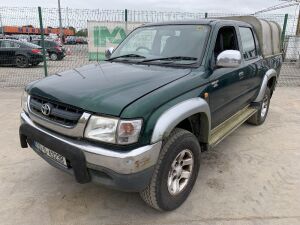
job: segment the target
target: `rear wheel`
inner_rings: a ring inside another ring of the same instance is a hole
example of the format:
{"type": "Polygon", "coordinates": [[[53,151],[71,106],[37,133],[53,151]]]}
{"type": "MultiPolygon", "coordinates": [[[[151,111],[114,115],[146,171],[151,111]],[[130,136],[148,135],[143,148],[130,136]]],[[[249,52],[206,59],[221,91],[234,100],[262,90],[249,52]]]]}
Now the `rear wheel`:
{"type": "Polygon", "coordinates": [[[140,193],[143,200],[149,205],[157,210],[166,211],[170,211],[179,207],[188,197],[194,185],[198,175],[200,151],[200,146],[196,137],[191,133],[182,129],[175,129],[171,134],[164,144],[157,164],[150,183],[146,189],[140,193]]]}
{"type": "Polygon", "coordinates": [[[50,58],[53,62],[54,61],[58,60],[58,54],[56,53],[52,53],[50,54],[50,58]]]}
{"type": "Polygon", "coordinates": [[[16,57],[16,63],[17,67],[21,68],[25,68],[29,66],[28,58],[24,56],[20,55],[16,57]]]}
{"type": "Polygon", "coordinates": [[[268,114],[270,102],[271,96],[271,92],[269,88],[267,88],[265,92],[265,94],[262,101],[260,103],[259,109],[247,122],[254,125],[260,125],[264,123],[268,114]]]}

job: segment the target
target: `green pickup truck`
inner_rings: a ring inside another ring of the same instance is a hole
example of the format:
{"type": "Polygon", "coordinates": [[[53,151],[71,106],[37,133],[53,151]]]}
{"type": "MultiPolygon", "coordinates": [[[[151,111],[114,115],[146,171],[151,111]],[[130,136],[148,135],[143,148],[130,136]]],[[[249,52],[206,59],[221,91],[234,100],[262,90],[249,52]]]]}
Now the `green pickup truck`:
{"type": "Polygon", "coordinates": [[[277,82],[283,60],[280,41],[281,32],[278,24],[248,16],[190,21],[168,22],[143,25],[131,32],[125,40],[115,49],[110,48],[106,52],[107,60],[53,75],[31,83],[26,86],[22,101],[21,125],[19,130],[21,146],[26,149],[29,145],[41,157],[53,166],[74,176],[78,183],[96,182],[123,191],[139,192],[143,200],[153,208],[163,211],[174,210],[186,200],[192,189],[197,178],[200,163],[199,159],[201,152],[211,149],[246,121],[254,125],[262,125],[267,116],[271,98],[277,82]]]}

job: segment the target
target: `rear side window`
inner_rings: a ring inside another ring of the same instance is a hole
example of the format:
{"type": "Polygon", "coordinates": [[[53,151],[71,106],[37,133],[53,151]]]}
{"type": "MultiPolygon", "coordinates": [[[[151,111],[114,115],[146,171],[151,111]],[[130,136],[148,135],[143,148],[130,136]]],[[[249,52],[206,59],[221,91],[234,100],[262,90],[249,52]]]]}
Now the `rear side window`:
{"type": "Polygon", "coordinates": [[[257,51],[255,42],[253,33],[251,29],[246,27],[239,27],[240,34],[243,48],[243,56],[245,60],[249,60],[257,57],[257,51]]]}

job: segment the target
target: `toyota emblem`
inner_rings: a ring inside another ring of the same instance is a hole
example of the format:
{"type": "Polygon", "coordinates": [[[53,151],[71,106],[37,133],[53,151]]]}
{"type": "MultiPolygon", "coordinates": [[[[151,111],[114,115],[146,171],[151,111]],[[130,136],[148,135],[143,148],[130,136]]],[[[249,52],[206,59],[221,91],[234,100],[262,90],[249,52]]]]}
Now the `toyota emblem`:
{"type": "Polygon", "coordinates": [[[43,104],[41,108],[41,111],[43,115],[48,116],[50,115],[51,111],[51,106],[50,105],[46,103],[47,104],[43,104]]]}

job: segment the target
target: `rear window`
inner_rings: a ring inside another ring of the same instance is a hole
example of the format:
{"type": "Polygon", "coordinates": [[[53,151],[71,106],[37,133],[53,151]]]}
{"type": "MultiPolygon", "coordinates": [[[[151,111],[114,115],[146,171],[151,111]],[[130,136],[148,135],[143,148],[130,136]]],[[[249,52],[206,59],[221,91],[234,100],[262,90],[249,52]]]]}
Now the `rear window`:
{"type": "Polygon", "coordinates": [[[240,27],[239,29],[242,43],[243,49],[243,56],[245,60],[247,60],[252,59],[257,57],[257,51],[255,42],[253,33],[251,29],[246,27],[240,27]]]}

